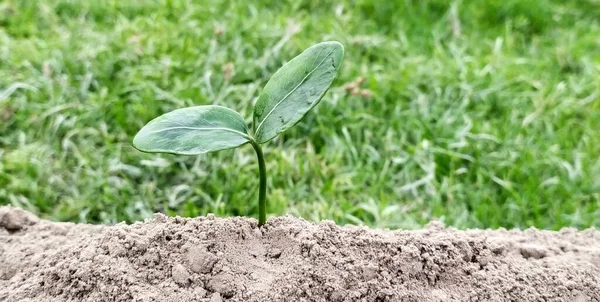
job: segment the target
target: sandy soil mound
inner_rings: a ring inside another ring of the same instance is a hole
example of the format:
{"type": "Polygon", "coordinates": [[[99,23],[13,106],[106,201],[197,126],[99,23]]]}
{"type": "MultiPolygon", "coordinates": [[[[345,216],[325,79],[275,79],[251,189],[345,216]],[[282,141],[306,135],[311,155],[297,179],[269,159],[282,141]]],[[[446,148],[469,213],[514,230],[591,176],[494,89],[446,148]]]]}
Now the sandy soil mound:
{"type": "Polygon", "coordinates": [[[600,232],[595,230],[578,231],[569,228],[558,232],[531,230],[524,231],[490,230],[457,231],[432,223],[425,229],[417,231],[385,231],[354,227],[340,227],[331,222],[315,224],[291,217],[273,218],[260,230],[255,219],[202,217],[193,219],[173,218],[158,214],[151,220],[131,225],[97,226],[44,221],[25,211],[3,206],[0,210],[0,301],[332,301],[600,301],[600,232]]]}

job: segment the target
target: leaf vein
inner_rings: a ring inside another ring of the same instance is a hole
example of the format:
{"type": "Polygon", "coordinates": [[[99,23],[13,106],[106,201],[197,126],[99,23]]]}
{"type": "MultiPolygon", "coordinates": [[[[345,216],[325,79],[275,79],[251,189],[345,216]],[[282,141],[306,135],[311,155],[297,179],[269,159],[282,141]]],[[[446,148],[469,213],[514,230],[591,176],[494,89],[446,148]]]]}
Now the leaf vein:
{"type": "Polygon", "coordinates": [[[148,135],[153,134],[160,133],[166,131],[178,129],[186,129],[200,131],[225,131],[235,133],[249,140],[250,140],[250,137],[246,134],[242,132],[233,129],[220,127],[211,127],[203,128],[184,126],[180,126],[178,127],[171,127],[149,132],[147,133],[148,135]]]}

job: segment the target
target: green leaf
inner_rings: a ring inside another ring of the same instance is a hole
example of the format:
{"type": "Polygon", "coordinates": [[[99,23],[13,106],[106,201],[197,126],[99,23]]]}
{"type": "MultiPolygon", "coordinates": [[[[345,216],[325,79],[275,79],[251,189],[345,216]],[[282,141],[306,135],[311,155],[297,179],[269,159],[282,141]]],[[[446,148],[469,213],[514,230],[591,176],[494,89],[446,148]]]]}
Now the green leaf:
{"type": "Polygon", "coordinates": [[[158,117],[151,121],[138,132],[133,141],[134,148],[144,152],[161,153],[169,153],[181,155],[194,155],[238,147],[250,141],[247,126],[241,115],[234,111],[225,107],[212,105],[178,109],[158,117]]]}
{"type": "Polygon", "coordinates": [[[324,95],[337,75],[344,53],[344,48],[339,42],[332,41],[320,43],[310,47],[280,68],[272,77],[265,86],[254,108],[254,118],[255,136],[258,143],[264,143],[272,139],[282,132],[299,122],[311,108],[317,105],[324,95]]]}

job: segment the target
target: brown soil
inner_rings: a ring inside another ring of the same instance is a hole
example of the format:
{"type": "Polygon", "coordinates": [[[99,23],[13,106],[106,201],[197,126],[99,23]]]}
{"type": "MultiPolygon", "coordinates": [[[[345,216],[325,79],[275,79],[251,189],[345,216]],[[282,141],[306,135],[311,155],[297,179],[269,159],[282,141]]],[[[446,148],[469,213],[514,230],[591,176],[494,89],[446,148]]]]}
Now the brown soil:
{"type": "Polygon", "coordinates": [[[263,228],[258,228],[255,219],[202,217],[193,219],[171,218],[158,214],[151,220],[131,225],[98,226],[44,221],[25,211],[7,207],[0,207],[0,301],[332,301],[600,301],[600,232],[595,230],[577,231],[571,228],[556,232],[529,229],[525,231],[489,230],[458,231],[433,223],[418,231],[387,231],[356,227],[340,227],[332,222],[312,223],[293,217],[272,218],[263,228]]]}

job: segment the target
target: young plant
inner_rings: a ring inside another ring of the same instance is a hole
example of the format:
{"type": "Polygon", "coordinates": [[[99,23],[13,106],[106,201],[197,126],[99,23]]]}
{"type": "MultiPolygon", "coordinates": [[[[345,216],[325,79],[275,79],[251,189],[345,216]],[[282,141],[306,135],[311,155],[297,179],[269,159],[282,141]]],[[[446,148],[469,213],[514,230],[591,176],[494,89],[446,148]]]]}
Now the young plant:
{"type": "Polygon", "coordinates": [[[250,132],[243,117],[238,113],[225,107],[214,105],[197,106],[174,110],[152,120],[139,131],[133,141],[133,146],[140,151],[152,153],[167,153],[181,155],[195,155],[238,147],[248,143],[252,145],[258,157],[259,175],[259,225],[266,223],[266,190],[267,180],[265,162],[261,145],[271,140],[300,121],[322,98],[336,77],[344,55],[344,48],[340,43],[332,41],[314,44],[296,57],[282,66],[268,81],[254,106],[253,120],[254,132],[250,132]]]}

